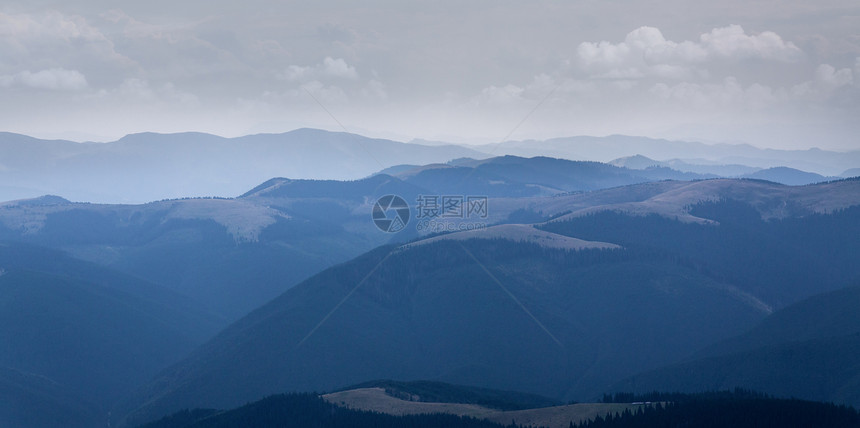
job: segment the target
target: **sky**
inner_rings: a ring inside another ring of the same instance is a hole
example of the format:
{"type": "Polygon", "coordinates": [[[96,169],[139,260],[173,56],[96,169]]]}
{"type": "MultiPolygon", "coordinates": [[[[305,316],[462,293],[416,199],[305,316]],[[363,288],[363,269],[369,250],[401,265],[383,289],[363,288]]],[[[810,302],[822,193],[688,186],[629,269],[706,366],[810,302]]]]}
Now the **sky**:
{"type": "Polygon", "coordinates": [[[109,141],[131,133],[200,131],[228,137],[309,127],[408,141],[414,139],[470,144],[583,135],[620,134],[712,142],[748,143],[762,148],[860,150],[860,3],[855,0],[794,1],[689,1],[685,0],[625,1],[337,1],[228,1],[4,0],[0,5],[0,130],[48,138],[109,141]]]}

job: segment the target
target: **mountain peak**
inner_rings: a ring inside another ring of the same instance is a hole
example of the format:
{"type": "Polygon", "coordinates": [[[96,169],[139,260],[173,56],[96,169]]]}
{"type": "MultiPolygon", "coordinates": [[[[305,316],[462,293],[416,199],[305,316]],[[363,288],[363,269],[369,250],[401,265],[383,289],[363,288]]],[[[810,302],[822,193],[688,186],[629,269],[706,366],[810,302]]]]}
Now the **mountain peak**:
{"type": "Polygon", "coordinates": [[[664,162],[657,161],[637,153],[636,155],[618,158],[608,162],[611,165],[633,169],[644,169],[655,166],[665,166],[664,162]]]}
{"type": "Polygon", "coordinates": [[[20,206],[50,206],[69,205],[73,203],[66,199],[59,196],[53,195],[46,195],[30,199],[24,199],[7,202],[10,204],[20,206]]]}

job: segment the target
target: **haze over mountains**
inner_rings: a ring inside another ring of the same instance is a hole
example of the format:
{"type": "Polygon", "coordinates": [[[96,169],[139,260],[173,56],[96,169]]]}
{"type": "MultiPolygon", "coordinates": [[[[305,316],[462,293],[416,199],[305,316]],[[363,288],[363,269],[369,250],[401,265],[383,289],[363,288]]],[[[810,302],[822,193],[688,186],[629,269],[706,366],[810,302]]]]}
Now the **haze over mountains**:
{"type": "MultiPolygon", "coordinates": [[[[396,165],[442,163],[461,158],[483,159],[506,155],[527,157],[546,156],[564,159],[606,162],[638,154],[654,159],[668,160],[656,164],[686,172],[715,176],[733,177],[775,167],[788,167],[828,177],[847,174],[860,163],[860,152],[839,153],[815,149],[803,151],[765,150],[746,145],[713,145],[622,136],[561,138],[542,141],[510,141],[492,145],[464,146],[437,143],[426,145],[363,137],[359,135],[310,129],[300,129],[282,134],[262,134],[231,138],[199,133],[161,134],[147,133],[130,135],[111,143],[78,143],[60,140],[41,140],[17,134],[0,133],[0,201],[37,197],[47,194],[59,195],[74,201],[112,203],[141,203],[172,198],[207,196],[234,197],[271,178],[356,180],[396,165]]],[[[800,179],[804,184],[819,181],[817,176],[808,175],[800,179]]],[[[759,178],[781,181],[783,175],[771,174],[759,178]]],[[[788,184],[797,184],[799,179],[793,176],[788,184]]]]}
{"type": "MultiPolygon", "coordinates": [[[[139,205],[121,205],[74,203],[56,196],[0,203],[0,238],[59,248],[79,258],[133,274],[192,297],[227,320],[233,320],[264,303],[305,278],[333,264],[345,261],[392,239],[388,234],[381,233],[368,218],[374,200],[386,194],[397,194],[414,204],[421,194],[478,194],[501,199],[542,196],[675,178],[697,178],[701,176],[664,169],[635,171],[603,164],[539,158],[500,157],[484,161],[469,161],[459,166],[428,166],[398,177],[381,174],[354,181],[270,179],[234,199],[187,199],[162,201],[139,205]]],[[[520,207],[516,204],[501,204],[488,211],[487,222],[502,222],[520,207]]],[[[400,241],[418,236],[413,228],[396,237],[400,241]]]]}
{"type": "Polygon", "coordinates": [[[860,300],[860,288],[855,286],[809,298],[776,312],[742,335],[717,343],[698,352],[686,361],[626,379],[613,387],[617,390],[645,392],[654,390],[697,391],[721,389],[729,385],[788,396],[800,396],[815,400],[857,404],[860,400],[860,338],[860,322],[856,308],[860,300]]]}
{"type": "Polygon", "coordinates": [[[799,188],[754,181],[713,180],[688,183],[667,181],[561,197],[537,198],[532,206],[565,214],[538,227],[557,236],[617,244],[617,248],[583,246],[564,249],[542,246],[541,234],[471,235],[472,240],[455,239],[466,231],[421,245],[382,247],[311,278],[237,322],[176,366],[167,370],[121,408],[132,412],[132,420],[144,420],[185,407],[232,407],[255,397],[286,390],[326,390],[374,378],[429,379],[538,393],[561,399],[594,397],[629,374],[688,358],[696,350],[743,332],[779,308],[813,295],[849,285],[860,273],[852,255],[857,253],[859,182],[855,179],[799,188]]]}
{"type": "Polygon", "coordinates": [[[0,428],[860,428],[860,88],[860,1],[503,1],[366,2],[5,0],[0,3],[0,428]]]}
{"type": "MultiPolygon", "coordinates": [[[[0,394],[0,418],[26,426],[135,426],[186,408],[227,409],[284,392],[326,392],[377,379],[428,380],[541,395],[555,401],[594,401],[607,392],[751,388],[777,395],[860,405],[856,393],[858,320],[852,315],[860,273],[860,181],[787,168],[701,160],[709,146],[693,144],[689,162],[675,156],[659,162],[645,156],[672,142],[607,136],[612,162],[490,154],[460,146],[425,146],[312,130],[291,133],[227,139],[200,134],[141,134],[108,144],[47,142],[6,134],[0,140],[15,156],[2,159],[7,185],[32,173],[45,179],[37,185],[119,192],[130,197],[208,188],[234,189],[230,198],[190,197],[135,204],[73,202],[63,193],[0,203],[0,394]],[[434,215],[438,229],[421,228],[417,217],[424,196],[485,197],[487,211],[479,217],[434,215]],[[400,195],[411,215],[398,233],[381,232],[371,215],[380,196],[400,195]],[[305,179],[282,172],[356,175],[355,180],[305,179]],[[310,160],[332,159],[313,173],[310,160]],[[33,144],[32,153],[10,147],[33,144]],[[797,370],[810,375],[797,382],[797,370]],[[31,171],[8,165],[31,165],[31,171]]],[[[834,170],[854,162],[855,153],[769,151],[766,155],[829,165],[834,170]]],[[[535,143],[576,153],[587,145],[575,139],[535,143]]],[[[526,150],[512,143],[488,148],[526,150]]]]}

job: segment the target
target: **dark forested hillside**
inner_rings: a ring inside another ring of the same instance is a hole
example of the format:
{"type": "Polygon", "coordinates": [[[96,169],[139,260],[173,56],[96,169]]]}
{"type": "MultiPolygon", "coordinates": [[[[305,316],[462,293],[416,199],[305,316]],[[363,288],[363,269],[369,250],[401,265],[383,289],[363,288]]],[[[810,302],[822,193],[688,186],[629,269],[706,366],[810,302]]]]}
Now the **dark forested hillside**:
{"type": "Polygon", "coordinates": [[[309,207],[276,209],[242,200],[212,199],[193,199],[165,201],[142,205],[108,205],[74,204],[59,199],[41,198],[31,201],[20,201],[0,205],[0,239],[23,242],[60,249],[73,256],[144,279],[188,297],[219,315],[229,323],[311,275],[335,263],[346,260],[388,240],[362,215],[364,231],[346,230],[348,223],[339,218],[329,218],[350,208],[336,205],[324,211],[328,215],[319,215],[309,207]],[[377,232],[375,237],[366,232],[377,232]]]}
{"type": "Polygon", "coordinates": [[[853,287],[814,296],[776,312],[742,335],[717,343],[698,352],[688,361],[631,377],[615,385],[615,390],[648,391],[652,389],[690,391],[741,386],[782,396],[860,405],[860,319],[857,308],[860,303],[860,288],[853,287]]]}
{"type": "MultiPolygon", "coordinates": [[[[609,413],[575,424],[571,421],[563,425],[580,428],[651,428],[656,427],[679,428],[687,427],[708,428],[803,428],[810,427],[833,428],[852,428],[860,425],[860,414],[853,408],[824,403],[791,399],[778,399],[748,391],[736,390],[732,392],[710,392],[691,395],[674,393],[656,393],[643,395],[621,394],[609,398],[634,405],[621,412],[609,413]]],[[[197,409],[180,411],[139,428],[206,428],[248,426],[264,428],[317,427],[428,427],[502,427],[491,422],[446,414],[424,414],[397,416],[349,409],[331,404],[312,394],[288,394],[273,396],[227,411],[197,409]]],[[[508,428],[523,427],[508,424],[508,428]]],[[[541,426],[528,425],[532,428],[541,426]]]]}
{"type": "Polygon", "coordinates": [[[278,391],[330,390],[372,379],[428,379],[500,389],[525,391],[565,399],[595,396],[616,380],[646,368],[681,359],[694,350],[741,331],[767,315],[763,309],[735,295],[731,288],[663,257],[623,250],[554,250],[506,240],[479,240],[462,242],[445,241],[406,249],[383,247],[317,275],[234,324],[179,365],[170,368],[132,400],[136,421],[185,407],[227,407],[278,391]]]}
{"type": "Polygon", "coordinates": [[[654,404],[643,404],[638,410],[606,415],[574,426],[580,428],[649,428],[654,427],[677,428],[689,427],[706,428],[804,428],[809,427],[832,428],[847,428],[860,426],[860,414],[853,408],[825,403],[792,399],[778,399],[745,391],[711,392],[692,395],[676,394],[647,394],[643,396],[625,395],[624,399],[641,402],[647,401],[654,404]]]}
{"type": "Polygon", "coordinates": [[[288,394],[271,396],[235,409],[223,412],[202,410],[192,411],[182,411],[155,422],[144,425],[139,428],[214,428],[241,427],[276,428],[402,428],[502,428],[503,426],[492,422],[445,414],[396,416],[348,409],[336,406],[313,394],[288,394]]]}
{"type": "Polygon", "coordinates": [[[689,214],[716,222],[712,224],[685,223],[655,214],[640,216],[607,211],[561,221],[548,222],[538,228],[584,239],[616,243],[627,248],[662,254],[675,258],[699,271],[733,285],[774,307],[778,308],[815,294],[844,287],[860,278],[860,264],[855,262],[860,249],[860,207],[855,206],[829,214],[818,214],[780,219],[763,220],[760,212],[749,204],[732,200],[722,200],[715,202],[706,202],[690,207],[689,214]]]}
{"type": "Polygon", "coordinates": [[[0,407],[0,420],[17,421],[19,426],[56,426],[57,420],[67,420],[68,427],[93,423],[91,418],[104,419],[108,410],[119,397],[132,391],[163,367],[178,360],[216,332],[221,321],[186,298],[148,282],[69,257],[60,251],[19,244],[0,244],[0,362],[3,403],[0,407]]]}
{"type": "Polygon", "coordinates": [[[103,425],[107,420],[104,409],[80,396],[79,392],[63,386],[45,376],[26,372],[12,368],[0,366],[0,419],[4,426],[14,427],[43,428],[65,427],[74,428],[90,428],[103,425]]]}

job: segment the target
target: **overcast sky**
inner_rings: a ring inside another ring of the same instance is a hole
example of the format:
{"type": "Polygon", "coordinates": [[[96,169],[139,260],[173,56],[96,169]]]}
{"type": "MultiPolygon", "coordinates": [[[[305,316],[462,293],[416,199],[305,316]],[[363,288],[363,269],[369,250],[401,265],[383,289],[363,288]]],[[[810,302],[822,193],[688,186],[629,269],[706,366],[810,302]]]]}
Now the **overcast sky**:
{"type": "Polygon", "coordinates": [[[614,0],[570,1],[304,2],[224,1],[4,0],[0,6],[0,130],[46,137],[107,141],[135,131],[201,131],[226,136],[314,127],[409,141],[413,138],[471,143],[578,135],[628,134],[705,141],[746,142],[762,147],[860,149],[860,1],[707,1],[670,0],[641,2],[614,0]]]}

